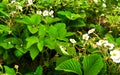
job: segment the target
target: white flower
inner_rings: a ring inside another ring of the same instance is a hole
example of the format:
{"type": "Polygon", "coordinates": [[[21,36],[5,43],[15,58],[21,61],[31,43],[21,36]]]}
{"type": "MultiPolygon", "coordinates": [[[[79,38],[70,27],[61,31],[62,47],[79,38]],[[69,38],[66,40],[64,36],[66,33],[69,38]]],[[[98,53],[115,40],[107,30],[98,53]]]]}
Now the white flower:
{"type": "Polygon", "coordinates": [[[28,5],[32,5],[33,3],[33,1],[32,0],[28,0],[28,5]]]}
{"type": "Polygon", "coordinates": [[[110,51],[110,52],[111,57],[109,58],[116,59],[120,58],[120,51],[118,50],[112,50],[114,51],[110,51]]]}
{"type": "Polygon", "coordinates": [[[95,28],[93,28],[89,30],[88,33],[89,34],[93,33],[95,30],[95,28]]]}
{"type": "Polygon", "coordinates": [[[16,2],[16,0],[12,0],[11,3],[12,4],[16,2]]]}
{"type": "Polygon", "coordinates": [[[114,48],[114,44],[110,43],[106,43],[105,42],[104,47],[108,47],[110,51],[111,50],[114,48]]]}
{"type": "Polygon", "coordinates": [[[111,54],[110,58],[114,61],[112,62],[119,63],[120,63],[120,51],[118,50],[112,50],[114,51],[110,51],[110,56],[111,54]]]}
{"type": "Polygon", "coordinates": [[[18,9],[21,11],[23,11],[22,6],[18,5],[17,8],[18,9]]]}
{"type": "Polygon", "coordinates": [[[101,46],[104,44],[108,43],[108,41],[106,40],[98,40],[100,41],[96,42],[96,45],[101,46]]]}
{"type": "Polygon", "coordinates": [[[76,43],[76,42],[74,39],[70,39],[71,44],[72,43],[76,43]]]}
{"type": "Polygon", "coordinates": [[[87,40],[89,39],[89,35],[87,34],[83,34],[82,39],[87,40]]]}
{"type": "Polygon", "coordinates": [[[43,12],[43,16],[48,16],[49,14],[48,10],[44,10],[43,12]]]}
{"type": "Polygon", "coordinates": [[[9,14],[13,15],[17,13],[16,11],[13,11],[9,14]]]}
{"type": "Polygon", "coordinates": [[[53,16],[54,12],[52,9],[49,13],[50,16],[53,17],[54,17],[54,14],[53,16]]]}
{"type": "Polygon", "coordinates": [[[106,4],[104,3],[101,5],[106,8],[106,4]]]}
{"type": "Polygon", "coordinates": [[[97,4],[98,2],[98,0],[92,0],[97,4]]]}
{"type": "Polygon", "coordinates": [[[66,55],[70,55],[66,52],[66,48],[61,45],[59,47],[62,53],[66,55]]]}
{"type": "Polygon", "coordinates": [[[118,63],[120,63],[120,57],[117,59],[113,59],[112,58],[113,62],[118,63]]]}
{"type": "Polygon", "coordinates": [[[36,13],[37,14],[41,15],[43,13],[41,12],[43,11],[40,10],[36,11],[36,13]]]}

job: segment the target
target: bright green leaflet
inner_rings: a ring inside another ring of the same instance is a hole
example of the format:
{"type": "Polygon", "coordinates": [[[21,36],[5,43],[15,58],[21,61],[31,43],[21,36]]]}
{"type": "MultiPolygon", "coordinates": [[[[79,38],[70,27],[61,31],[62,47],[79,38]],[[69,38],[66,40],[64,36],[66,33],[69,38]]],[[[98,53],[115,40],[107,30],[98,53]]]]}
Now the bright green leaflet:
{"type": "Polygon", "coordinates": [[[88,56],[83,59],[83,65],[84,75],[96,75],[100,72],[103,67],[103,61],[101,56],[97,54],[93,54],[93,55],[88,56]]]}
{"type": "Polygon", "coordinates": [[[80,63],[75,59],[74,58],[67,60],[58,65],[55,69],[58,70],[63,70],[68,72],[72,72],[78,74],[78,75],[82,75],[81,67],[80,63]]]}

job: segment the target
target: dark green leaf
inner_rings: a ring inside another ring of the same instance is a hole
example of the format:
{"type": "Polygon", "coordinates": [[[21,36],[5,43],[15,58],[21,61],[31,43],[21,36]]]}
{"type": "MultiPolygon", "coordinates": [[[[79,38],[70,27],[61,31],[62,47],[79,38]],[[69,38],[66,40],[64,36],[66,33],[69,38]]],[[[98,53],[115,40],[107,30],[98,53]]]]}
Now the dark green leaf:
{"type": "Polygon", "coordinates": [[[8,51],[5,51],[3,54],[3,58],[4,60],[8,59],[9,55],[8,56],[8,51]]]}
{"type": "Polygon", "coordinates": [[[20,57],[24,54],[19,50],[15,50],[14,53],[14,54],[16,57],[20,57]]]}
{"type": "Polygon", "coordinates": [[[41,66],[38,66],[35,72],[34,71],[34,75],[42,75],[42,72],[43,70],[41,66]]]}
{"type": "Polygon", "coordinates": [[[36,58],[39,53],[39,52],[38,48],[34,45],[33,47],[32,45],[29,49],[30,53],[30,55],[33,61],[35,58],[36,58]]]}
{"type": "Polygon", "coordinates": [[[0,15],[3,16],[8,17],[9,19],[10,15],[9,14],[1,10],[0,11],[0,15]]]}

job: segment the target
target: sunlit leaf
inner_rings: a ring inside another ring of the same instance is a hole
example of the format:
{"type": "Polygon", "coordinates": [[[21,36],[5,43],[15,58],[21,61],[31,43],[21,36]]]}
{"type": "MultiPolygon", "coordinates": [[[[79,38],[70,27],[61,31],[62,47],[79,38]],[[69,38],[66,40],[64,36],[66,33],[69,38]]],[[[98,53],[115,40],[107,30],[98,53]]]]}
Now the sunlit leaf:
{"type": "Polygon", "coordinates": [[[103,67],[103,61],[100,55],[96,54],[94,54],[89,56],[88,56],[83,59],[83,65],[84,75],[96,75],[100,72],[103,67]]]}
{"type": "Polygon", "coordinates": [[[26,38],[27,44],[26,48],[28,48],[32,46],[34,44],[38,42],[38,38],[36,36],[33,36],[26,38]]]}
{"type": "Polygon", "coordinates": [[[61,38],[65,37],[67,32],[66,27],[67,26],[63,23],[58,23],[56,24],[55,25],[55,26],[57,30],[58,37],[61,38]]]}
{"type": "Polygon", "coordinates": [[[41,22],[41,20],[40,15],[36,14],[32,15],[31,18],[32,24],[37,25],[41,22]]]}
{"type": "Polygon", "coordinates": [[[120,45],[120,37],[116,39],[116,43],[119,45],[120,45]]]}
{"type": "Polygon", "coordinates": [[[74,58],[67,60],[58,65],[55,69],[58,70],[62,70],[67,72],[71,72],[75,73],[79,75],[82,75],[81,67],[80,63],[75,59],[74,58]]]}
{"type": "Polygon", "coordinates": [[[36,27],[34,27],[30,25],[27,26],[29,31],[33,34],[35,34],[38,30],[38,28],[36,27]]]}
{"type": "Polygon", "coordinates": [[[43,50],[44,45],[44,41],[42,40],[38,42],[37,45],[38,48],[40,52],[43,50]]]}
{"type": "Polygon", "coordinates": [[[39,39],[42,40],[43,40],[46,33],[46,27],[44,25],[40,25],[39,27],[38,36],[39,34],[39,39]]]}
{"type": "Polygon", "coordinates": [[[49,24],[60,21],[62,20],[59,18],[58,18],[46,17],[43,21],[47,24],[49,24]]]}
{"type": "Polygon", "coordinates": [[[7,66],[4,66],[5,70],[5,73],[8,75],[15,75],[15,70],[14,69],[7,66]]]}

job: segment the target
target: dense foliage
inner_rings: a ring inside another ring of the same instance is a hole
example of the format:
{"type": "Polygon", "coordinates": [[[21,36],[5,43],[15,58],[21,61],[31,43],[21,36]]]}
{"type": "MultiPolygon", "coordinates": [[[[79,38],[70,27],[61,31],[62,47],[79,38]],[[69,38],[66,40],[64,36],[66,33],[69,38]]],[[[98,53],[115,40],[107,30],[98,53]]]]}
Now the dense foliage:
{"type": "Polygon", "coordinates": [[[13,75],[78,75],[119,75],[120,73],[120,17],[120,0],[1,0],[0,3],[0,74],[13,75]]]}

